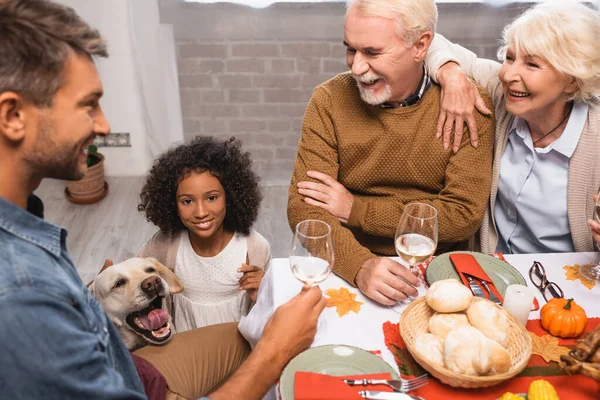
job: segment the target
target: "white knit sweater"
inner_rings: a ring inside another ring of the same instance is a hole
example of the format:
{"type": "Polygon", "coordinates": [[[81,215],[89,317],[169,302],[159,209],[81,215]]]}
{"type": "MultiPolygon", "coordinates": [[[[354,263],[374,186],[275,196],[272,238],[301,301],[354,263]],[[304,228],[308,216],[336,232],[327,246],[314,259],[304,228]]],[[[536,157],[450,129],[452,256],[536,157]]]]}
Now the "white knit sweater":
{"type": "Polygon", "coordinates": [[[159,231],[152,236],[138,252],[138,257],[153,257],[173,271],[184,285],[184,292],[168,297],[167,306],[177,331],[182,331],[216,323],[239,321],[240,317],[246,314],[250,304],[250,300],[245,291],[239,291],[236,285],[242,273],[237,273],[237,269],[248,260],[250,264],[265,269],[270,259],[270,246],[266,239],[253,229],[249,236],[245,237],[236,233],[228,245],[216,257],[199,257],[193,250],[189,242],[188,231],[184,230],[173,235],[168,235],[159,231]]]}

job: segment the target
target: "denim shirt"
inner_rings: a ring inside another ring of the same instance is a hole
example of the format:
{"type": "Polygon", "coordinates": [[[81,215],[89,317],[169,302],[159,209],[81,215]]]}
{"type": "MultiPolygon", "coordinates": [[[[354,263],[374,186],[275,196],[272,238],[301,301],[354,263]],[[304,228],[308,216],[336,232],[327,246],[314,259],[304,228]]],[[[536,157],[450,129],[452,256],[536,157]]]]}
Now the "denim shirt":
{"type": "Polygon", "coordinates": [[[66,231],[33,215],[0,197],[0,398],[12,399],[146,399],[144,391],[132,360],[116,329],[98,303],[82,282],[66,250],[66,231]]]}

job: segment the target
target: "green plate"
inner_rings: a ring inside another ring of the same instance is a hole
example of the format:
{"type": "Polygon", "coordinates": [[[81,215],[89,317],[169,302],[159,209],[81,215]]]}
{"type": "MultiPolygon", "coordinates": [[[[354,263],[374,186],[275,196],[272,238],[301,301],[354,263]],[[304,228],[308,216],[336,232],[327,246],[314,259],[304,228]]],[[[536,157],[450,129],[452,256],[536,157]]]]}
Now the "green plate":
{"type": "Polygon", "coordinates": [[[472,254],[491,279],[499,292],[504,296],[508,285],[514,284],[527,285],[525,280],[518,270],[517,270],[509,264],[499,259],[485,254],[473,252],[452,252],[450,253],[445,253],[435,257],[430,263],[426,269],[426,277],[427,281],[430,285],[439,280],[449,279],[454,278],[460,281],[460,278],[449,257],[450,254],[472,254]]]}
{"type": "Polygon", "coordinates": [[[301,371],[325,374],[336,376],[382,373],[388,372],[392,375],[392,379],[398,379],[398,375],[390,365],[382,359],[372,353],[356,347],[344,345],[328,345],[311,348],[301,353],[290,361],[282,373],[280,380],[280,392],[282,400],[294,400],[294,377],[296,372],[301,371]]]}

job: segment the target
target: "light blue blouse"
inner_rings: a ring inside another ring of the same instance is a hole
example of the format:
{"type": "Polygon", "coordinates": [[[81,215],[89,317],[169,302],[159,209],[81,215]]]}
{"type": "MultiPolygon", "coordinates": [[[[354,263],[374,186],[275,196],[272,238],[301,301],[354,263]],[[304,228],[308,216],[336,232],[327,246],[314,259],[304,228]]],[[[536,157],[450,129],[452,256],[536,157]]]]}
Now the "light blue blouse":
{"type": "Polygon", "coordinates": [[[569,161],[577,145],[586,121],[589,106],[582,102],[575,102],[565,130],[559,138],[545,148],[534,148],[530,133],[526,122],[518,117],[514,120],[507,145],[501,159],[498,193],[494,209],[494,217],[499,240],[496,251],[513,254],[559,252],[574,252],[567,213],[567,189],[569,161]]]}

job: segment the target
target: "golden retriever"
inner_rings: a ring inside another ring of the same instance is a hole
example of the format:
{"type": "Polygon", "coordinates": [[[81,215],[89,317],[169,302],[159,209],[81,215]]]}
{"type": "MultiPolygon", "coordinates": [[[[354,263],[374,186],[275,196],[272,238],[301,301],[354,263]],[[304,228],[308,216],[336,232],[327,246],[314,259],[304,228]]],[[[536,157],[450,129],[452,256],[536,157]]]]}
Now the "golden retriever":
{"type": "Polygon", "coordinates": [[[153,258],[132,258],[102,270],[88,288],[94,295],[118,330],[128,349],[133,350],[150,343],[158,345],[166,343],[171,337],[173,333],[171,321],[166,309],[165,298],[170,294],[180,293],[183,289],[183,285],[170,270],[153,258]]]}

